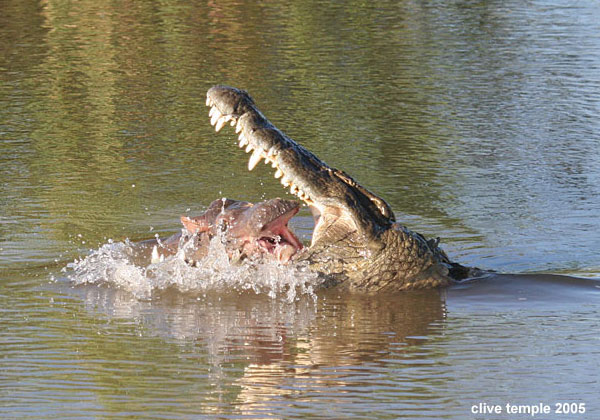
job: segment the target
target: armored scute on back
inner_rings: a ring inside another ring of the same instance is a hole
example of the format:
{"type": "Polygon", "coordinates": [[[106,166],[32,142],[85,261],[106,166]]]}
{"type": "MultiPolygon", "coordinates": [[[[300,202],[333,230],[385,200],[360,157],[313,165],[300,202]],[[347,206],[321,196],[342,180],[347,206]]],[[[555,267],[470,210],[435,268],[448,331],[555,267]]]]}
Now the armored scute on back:
{"type": "Polygon", "coordinates": [[[395,222],[394,214],[386,202],[363,187],[344,172],[330,167],[313,154],[284,134],[267,120],[258,109],[253,100],[245,91],[225,86],[215,86],[207,92],[207,104],[210,108],[211,123],[218,131],[228,122],[233,126],[239,137],[239,146],[251,154],[248,165],[250,171],[263,159],[272,165],[282,185],[308,205],[315,219],[315,226],[310,246],[294,256],[294,260],[308,260],[311,268],[328,279],[327,284],[338,284],[350,289],[367,291],[392,290],[446,286],[451,282],[468,276],[468,269],[450,261],[434,240],[427,240],[422,236],[395,222]]]}

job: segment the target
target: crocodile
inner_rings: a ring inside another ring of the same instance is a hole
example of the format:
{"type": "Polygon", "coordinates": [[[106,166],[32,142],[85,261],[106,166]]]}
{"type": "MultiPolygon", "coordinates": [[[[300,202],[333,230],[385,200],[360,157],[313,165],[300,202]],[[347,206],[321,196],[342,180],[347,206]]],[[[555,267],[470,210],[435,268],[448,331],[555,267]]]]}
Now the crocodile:
{"type": "Polygon", "coordinates": [[[238,135],[239,147],[250,153],[248,167],[250,171],[263,159],[275,169],[274,175],[288,191],[304,202],[310,209],[315,220],[315,226],[309,246],[294,255],[293,261],[306,261],[311,269],[324,277],[324,285],[334,285],[356,291],[372,292],[444,287],[471,276],[474,270],[451,261],[447,255],[439,246],[439,238],[428,239],[397,222],[390,206],[382,199],[357,182],[347,173],[329,166],[311,152],[289,137],[276,127],[263,115],[250,95],[244,90],[218,84],[208,90],[206,104],[210,109],[209,114],[210,122],[218,133],[228,122],[238,135]]]}

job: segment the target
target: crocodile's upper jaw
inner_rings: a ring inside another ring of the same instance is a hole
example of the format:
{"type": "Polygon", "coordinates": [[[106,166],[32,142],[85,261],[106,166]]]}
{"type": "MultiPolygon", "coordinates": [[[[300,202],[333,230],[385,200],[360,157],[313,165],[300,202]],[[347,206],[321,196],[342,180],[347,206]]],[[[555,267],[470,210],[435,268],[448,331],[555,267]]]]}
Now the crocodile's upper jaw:
{"type": "Polygon", "coordinates": [[[215,86],[208,91],[206,104],[210,107],[209,117],[217,132],[228,122],[233,126],[239,137],[239,147],[251,154],[248,165],[250,171],[263,159],[275,169],[274,177],[280,179],[281,184],[311,207],[316,220],[312,241],[313,245],[325,237],[328,241],[347,235],[351,231],[364,243],[374,239],[382,229],[387,229],[394,222],[394,216],[387,203],[367,190],[342,171],[331,168],[310,152],[285,135],[266,119],[255,105],[253,100],[245,91],[225,86],[215,86]]]}

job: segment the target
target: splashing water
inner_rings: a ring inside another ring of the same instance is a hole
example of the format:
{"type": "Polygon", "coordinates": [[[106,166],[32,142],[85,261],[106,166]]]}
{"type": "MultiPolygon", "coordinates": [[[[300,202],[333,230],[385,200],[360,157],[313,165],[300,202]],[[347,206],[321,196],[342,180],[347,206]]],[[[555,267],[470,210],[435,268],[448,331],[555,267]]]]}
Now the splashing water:
{"type": "Polygon", "coordinates": [[[136,265],[131,259],[133,243],[128,240],[121,242],[109,242],[82,259],[77,259],[63,269],[68,279],[76,285],[93,284],[105,284],[118,287],[131,293],[139,300],[151,299],[154,293],[170,288],[174,288],[183,293],[204,293],[208,291],[244,291],[251,290],[258,294],[266,294],[272,298],[281,297],[291,302],[303,295],[307,295],[315,299],[314,289],[319,283],[318,275],[310,271],[305,263],[282,265],[274,261],[247,261],[236,263],[230,262],[225,246],[218,236],[211,240],[207,256],[198,261],[195,268],[184,261],[184,251],[190,244],[185,242],[176,254],[144,267],[136,265]]]}

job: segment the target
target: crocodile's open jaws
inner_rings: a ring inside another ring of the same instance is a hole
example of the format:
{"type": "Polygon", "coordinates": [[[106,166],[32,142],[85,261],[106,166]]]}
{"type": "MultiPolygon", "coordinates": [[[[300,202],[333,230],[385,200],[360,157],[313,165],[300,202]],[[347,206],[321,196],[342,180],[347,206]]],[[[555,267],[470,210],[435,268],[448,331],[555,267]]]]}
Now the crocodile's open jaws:
{"type": "Polygon", "coordinates": [[[281,184],[310,207],[316,222],[310,246],[293,258],[307,260],[311,268],[328,278],[331,284],[342,284],[351,289],[370,291],[386,289],[398,290],[444,286],[470,275],[469,269],[450,261],[446,255],[437,245],[438,240],[427,240],[422,236],[395,222],[394,214],[386,202],[360,185],[344,172],[330,167],[313,154],[284,134],[267,120],[258,109],[253,100],[245,91],[226,86],[214,86],[208,91],[206,104],[210,107],[209,118],[217,133],[228,122],[234,127],[239,139],[239,147],[251,154],[248,165],[250,171],[263,159],[275,169],[274,176],[280,179],[281,184]]]}

